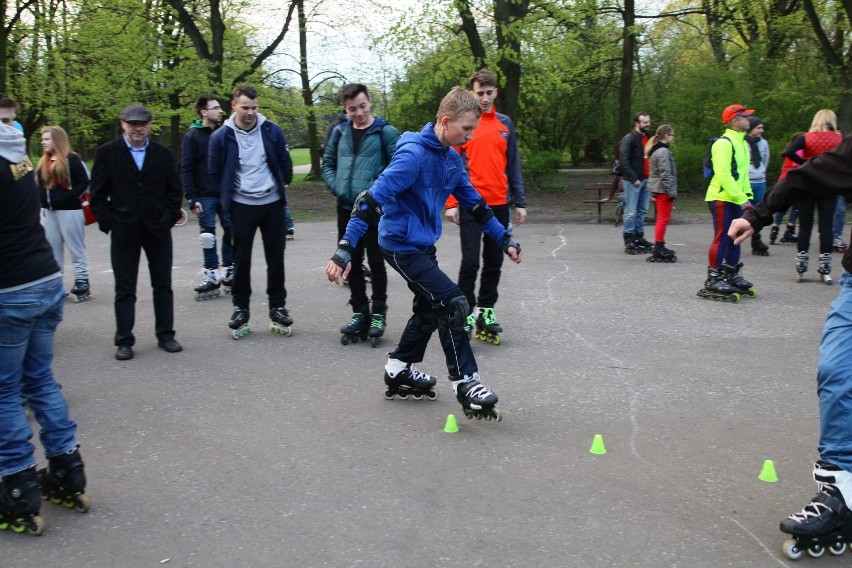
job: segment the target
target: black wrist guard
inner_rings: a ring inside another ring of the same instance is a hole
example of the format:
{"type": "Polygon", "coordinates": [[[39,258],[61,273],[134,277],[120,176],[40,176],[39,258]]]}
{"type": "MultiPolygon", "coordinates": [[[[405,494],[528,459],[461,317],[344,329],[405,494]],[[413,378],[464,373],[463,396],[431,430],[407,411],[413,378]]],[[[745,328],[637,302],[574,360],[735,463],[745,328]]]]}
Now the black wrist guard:
{"type": "Polygon", "coordinates": [[[521,247],[519,243],[512,238],[510,234],[507,233],[503,240],[502,246],[504,253],[508,254],[508,249],[511,247],[516,249],[518,255],[521,253],[521,247]]]}
{"type": "Polygon", "coordinates": [[[331,258],[331,259],[336,265],[345,270],[347,264],[351,261],[351,257],[354,250],[350,243],[350,241],[346,239],[341,239],[338,244],[338,248],[335,253],[331,258]]]}

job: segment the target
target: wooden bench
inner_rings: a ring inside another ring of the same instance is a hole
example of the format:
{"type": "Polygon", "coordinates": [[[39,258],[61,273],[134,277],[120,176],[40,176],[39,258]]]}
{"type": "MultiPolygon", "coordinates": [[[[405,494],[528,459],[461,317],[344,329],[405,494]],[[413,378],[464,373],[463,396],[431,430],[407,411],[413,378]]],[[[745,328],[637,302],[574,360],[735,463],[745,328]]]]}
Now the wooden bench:
{"type": "Polygon", "coordinates": [[[597,205],[598,217],[598,223],[602,223],[602,207],[608,204],[612,204],[616,205],[616,217],[615,222],[616,226],[620,224],[620,219],[621,215],[619,214],[620,204],[619,198],[605,199],[604,191],[608,195],[612,186],[612,182],[603,182],[599,183],[587,183],[582,185],[582,190],[587,191],[597,191],[597,199],[585,199],[581,202],[585,203],[597,205]]]}

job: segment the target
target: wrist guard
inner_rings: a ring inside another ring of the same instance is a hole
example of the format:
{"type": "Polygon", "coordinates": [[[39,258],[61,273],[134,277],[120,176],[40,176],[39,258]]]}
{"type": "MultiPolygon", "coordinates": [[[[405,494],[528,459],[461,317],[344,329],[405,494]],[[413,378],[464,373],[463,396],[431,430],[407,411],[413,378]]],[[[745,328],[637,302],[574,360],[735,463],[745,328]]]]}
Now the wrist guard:
{"type": "Polygon", "coordinates": [[[502,244],[502,248],[504,253],[508,254],[508,249],[511,247],[516,249],[518,255],[521,253],[521,247],[519,243],[512,238],[510,234],[507,233],[503,240],[502,244]]]}
{"type": "Polygon", "coordinates": [[[341,239],[338,244],[338,248],[335,253],[331,258],[331,261],[341,268],[345,270],[346,266],[351,260],[354,249],[351,245],[349,239],[341,239]]]}

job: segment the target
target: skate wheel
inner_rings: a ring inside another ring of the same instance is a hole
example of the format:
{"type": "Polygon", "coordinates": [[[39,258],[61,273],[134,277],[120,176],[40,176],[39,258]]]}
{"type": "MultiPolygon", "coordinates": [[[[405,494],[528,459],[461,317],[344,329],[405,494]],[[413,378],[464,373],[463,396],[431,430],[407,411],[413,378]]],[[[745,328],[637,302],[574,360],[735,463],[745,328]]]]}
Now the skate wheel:
{"type": "Polygon", "coordinates": [[[359,341],[359,337],[356,335],[351,337],[351,341],[353,344],[357,344],[359,341]]]}
{"type": "Polygon", "coordinates": [[[395,393],[389,390],[386,390],[384,394],[385,399],[388,400],[393,400],[395,397],[395,393]]]}
{"type": "Polygon", "coordinates": [[[372,338],[371,345],[374,349],[375,348],[377,347],[379,343],[379,339],[378,337],[374,337],[375,338],[372,338]]]}
{"type": "Polygon", "coordinates": [[[414,400],[418,401],[422,400],[423,396],[422,394],[418,393],[416,394],[412,394],[411,396],[414,400]]]}
{"type": "Polygon", "coordinates": [[[813,558],[818,558],[822,556],[825,552],[825,548],[818,544],[814,544],[807,549],[807,554],[813,558]]]}
{"type": "Polygon", "coordinates": [[[756,298],[757,296],[757,291],[753,289],[751,289],[747,291],[746,294],[749,298],[756,298]]]}
{"type": "Polygon", "coordinates": [[[340,339],[341,344],[344,345],[344,346],[349,344],[350,342],[350,340],[348,336],[346,335],[342,335],[340,339]]]}
{"type": "Polygon", "coordinates": [[[492,409],[492,415],[494,420],[498,422],[502,421],[503,416],[501,410],[495,407],[493,408],[492,409]]]}
{"type": "Polygon", "coordinates": [[[801,547],[800,549],[796,540],[791,538],[784,541],[782,545],[782,551],[784,555],[788,558],[792,560],[797,560],[801,558],[802,554],[801,547]]]}
{"type": "Polygon", "coordinates": [[[501,342],[501,337],[498,335],[497,335],[493,337],[492,342],[495,345],[499,345],[501,342]]]}
{"type": "Polygon", "coordinates": [[[87,513],[90,509],[91,505],[91,501],[89,497],[85,494],[80,494],[76,496],[75,510],[81,513],[87,513]]]}
{"type": "Polygon", "coordinates": [[[438,392],[436,391],[427,391],[426,396],[429,401],[433,401],[437,400],[438,396],[438,392]]]}
{"type": "Polygon", "coordinates": [[[400,400],[406,400],[410,397],[409,396],[407,393],[403,393],[401,392],[396,395],[400,400]]]}
{"type": "Polygon", "coordinates": [[[830,554],[837,556],[842,555],[846,551],[847,545],[845,542],[840,541],[833,544],[828,547],[830,554]]]}

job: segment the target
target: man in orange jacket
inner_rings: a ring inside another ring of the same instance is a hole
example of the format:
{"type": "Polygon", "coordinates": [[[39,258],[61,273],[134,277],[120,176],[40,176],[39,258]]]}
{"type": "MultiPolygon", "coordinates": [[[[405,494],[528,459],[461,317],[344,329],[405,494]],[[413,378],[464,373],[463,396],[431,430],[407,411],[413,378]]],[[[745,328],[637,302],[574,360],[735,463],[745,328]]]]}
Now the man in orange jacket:
{"type": "MultiPolygon", "coordinates": [[[[456,148],[463,157],[472,184],[482,196],[504,227],[510,228],[511,207],[515,208],[515,224],[520,226],[526,219],[526,204],[514,125],[509,117],[496,112],[494,101],[498,93],[495,76],[483,68],[468,79],[470,90],[480,103],[483,113],[471,140],[456,148]]],[[[447,202],[446,217],[460,226],[462,258],[457,284],[464,293],[471,308],[478,307],[471,315],[476,321],[476,337],[499,345],[501,328],[493,311],[498,298],[498,289],[504,253],[498,244],[482,237],[482,232],[475,220],[451,196],[447,202]],[[480,267],[480,239],[482,239],[482,268],[478,298],[475,294],[475,286],[480,267]]]]}

